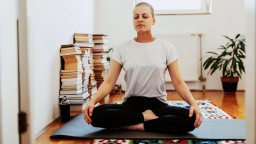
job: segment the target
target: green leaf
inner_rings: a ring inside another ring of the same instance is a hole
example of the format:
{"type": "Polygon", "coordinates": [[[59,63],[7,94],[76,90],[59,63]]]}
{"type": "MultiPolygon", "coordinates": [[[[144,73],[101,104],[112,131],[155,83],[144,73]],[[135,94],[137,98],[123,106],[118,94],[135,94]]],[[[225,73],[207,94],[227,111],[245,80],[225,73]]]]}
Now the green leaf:
{"type": "Polygon", "coordinates": [[[226,72],[227,67],[231,59],[230,59],[228,60],[227,60],[224,62],[223,67],[222,76],[224,76],[226,72]]]}
{"type": "Polygon", "coordinates": [[[237,34],[235,38],[236,39],[240,37],[240,34],[237,34]]]}
{"type": "Polygon", "coordinates": [[[222,47],[217,49],[226,49],[228,48],[222,45],[219,46],[222,47]]]}
{"type": "Polygon", "coordinates": [[[205,61],[203,65],[205,69],[209,69],[208,68],[215,60],[215,59],[211,57],[209,58],[205,61]]]}
{"type": "Polygon", "coordinates": [[[216,55],[219,55],[217,53],[213,52],[206,52],[208,53],[216,55]]]}
{"type": "Polygon", "coordinates": [[[245,39],[241,34],[237,34],[234,39],[231,38],[225,35],[222,35],[228,40],[227,43],[224,45],[220,45],[220,47],[216,49],[221,51],[219,52],[221,53],[213,52],[214,51],[206,52],[213,55],[206,59],[206,60],[203,64],[204,70],[209,69],[208,75],[209,74],[213,75],[212,74],[216,71],[218,70],[222,71],[222,76],[227,77],[225,76],[230,76],[232,77],[237,76],[241,77],[242,73],[246,71],[245,70],[242,59],[243,60],[246,57],[245,52],[246,45],[245,44],[245,39]]]}

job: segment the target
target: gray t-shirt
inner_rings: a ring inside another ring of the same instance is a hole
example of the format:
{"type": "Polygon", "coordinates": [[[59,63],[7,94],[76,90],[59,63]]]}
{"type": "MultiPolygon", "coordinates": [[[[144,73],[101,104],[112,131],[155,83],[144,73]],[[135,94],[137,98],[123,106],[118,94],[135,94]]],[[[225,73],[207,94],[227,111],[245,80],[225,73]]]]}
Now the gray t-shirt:
{"type": "Polygon", "coordinates": [[[167,95],[165,85],[165,74],[167,69],[167,65],[176,60],[179,56],[173,45],[167,41],[156,38],[153,42],[145,43],[139,43],[134,40],[130,40],[126,42],[115,48],[113,53],[111,54],[111,58],[121,64],[125,72],[124,78],[126,82],[126,89],[124,102],[129,96],[137,96],[154,97],[158,98],[161,102],[166,102],[167,98],[166,97],[167,95]]]}

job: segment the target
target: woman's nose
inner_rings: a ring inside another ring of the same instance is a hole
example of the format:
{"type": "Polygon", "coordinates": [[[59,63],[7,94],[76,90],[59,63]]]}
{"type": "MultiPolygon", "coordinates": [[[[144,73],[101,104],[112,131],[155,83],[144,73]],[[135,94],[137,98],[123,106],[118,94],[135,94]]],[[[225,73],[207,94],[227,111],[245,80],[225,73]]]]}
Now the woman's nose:
{"type": "Polygon", "coordinates": [[[139,16],[138,21],[143,21],[143,20],[142,16],[139,16]]]}
{"type": "Polygon", "coordinates": [[[139,19],[138,22],[138,23],[142,23],[143,21],[143,19],[139,19]]]}

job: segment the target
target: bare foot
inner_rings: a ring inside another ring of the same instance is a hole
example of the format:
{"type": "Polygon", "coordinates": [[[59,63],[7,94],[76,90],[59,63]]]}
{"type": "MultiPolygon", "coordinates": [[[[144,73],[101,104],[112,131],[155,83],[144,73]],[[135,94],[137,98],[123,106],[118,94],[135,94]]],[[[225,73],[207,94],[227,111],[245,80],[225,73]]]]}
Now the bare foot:
{"type": "Polygon", "coordinates": [[[154,114],[151,110],[147,110],[142,113],[144,118],[144,121],[146,121],[158,118],[160,118],[154,114]]]}
{"type": "Polygon", "coordinates": [[[122,128],[130,130],[139,130],[144,131],[144,127],[143,123],[138,123],[140,124],[131,125],[123,127],[122,128]]]}

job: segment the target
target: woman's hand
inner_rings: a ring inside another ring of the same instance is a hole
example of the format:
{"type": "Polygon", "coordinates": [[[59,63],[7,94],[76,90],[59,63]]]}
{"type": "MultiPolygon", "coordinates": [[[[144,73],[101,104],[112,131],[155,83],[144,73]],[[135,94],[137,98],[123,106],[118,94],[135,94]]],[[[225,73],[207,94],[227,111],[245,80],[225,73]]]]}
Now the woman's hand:
{"type": "Polygon", "coordinates": [[[195,120],[194,124],[195,128],[197,128],[201,125],[203,117],[202,118],[202,114],[198,106],[190,106],[189,117],[192,117],[194,113],[196,117],[195,120]]]}
{"type": "Polygon", "coordinates": [[[93,123],[92,122],[91,118],[89,117],[92,116],[93,110],[95,106],[95,104],[90,102],[89,103],[83,104],[82,110],[85,121],[89,124],[93,123]]]}

